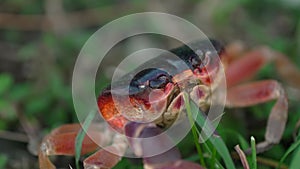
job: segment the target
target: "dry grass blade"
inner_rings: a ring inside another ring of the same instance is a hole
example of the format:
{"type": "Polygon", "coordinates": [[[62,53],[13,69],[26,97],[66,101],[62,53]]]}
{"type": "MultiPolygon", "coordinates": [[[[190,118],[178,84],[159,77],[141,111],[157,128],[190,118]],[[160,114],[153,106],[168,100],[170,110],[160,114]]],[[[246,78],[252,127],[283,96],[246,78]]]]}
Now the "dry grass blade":
{"type": "Polygon", "coordinates": [[[14,141],[16,141],[21,142],[28,143],[28,138],[26,134],[13,132],[8,131],[0,130],[0,138],[3,139],[14,141]]]}
{"type": "Polygon", "coordinates": [[[249,166],[248,162],[244,153],[240,148],[238,144],[237,146],[236,144],[235,149],[237,152],[239,156],[241,161],[244,168],[245,169],[250,169],[249,166]]]}

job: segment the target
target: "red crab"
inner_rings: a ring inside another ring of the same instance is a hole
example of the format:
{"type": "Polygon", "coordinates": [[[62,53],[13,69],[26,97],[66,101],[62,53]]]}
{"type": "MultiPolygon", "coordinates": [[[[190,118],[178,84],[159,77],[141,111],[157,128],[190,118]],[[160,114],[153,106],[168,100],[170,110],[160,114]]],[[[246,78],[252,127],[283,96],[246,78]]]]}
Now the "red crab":
{"type": "MultiPolygon", "coordinates": [[[[280,84],[275,80],[266,80],[238,85],[252,76],[262,67],[271,61],[275,61],[278,66],[280,73],[287,77],[288,74],[295,73],[294,69],[288,70],[283,67],[291,65],[287,58],[283,55],[266,47],[262,47],[246,52],[236,43],[223,48],[217,41],[211,40],[214,50],[206,47],[207,42],[201,41],[190,44],[197,49],[193,50],[186,46],[177,48],[169,51],[178,56],[186,65],[185,67],[177,67],[178,61],[166,54],[146,63],[148,64],[161,65],[162,69],[154,68],[143,69],[141,65],[134,73],[130,73],[117,81],[118,89],[113,89],[109,86],[102,92],[98,98],[98,107],[103,117],[112,128],[120,133],[128,136],[143,137],[153,136],[174,124],[180,119],[185,117],[183,96],[186,94],[198,105],[201,110],[205,111],[209,108],[211,95],[218,86],[219,82],[218,76],[221,69],[215,56],[219,56],[224,66],[227,85],[227,90],[226,107],[246,107],[273,100],[277,100],[271,111],[268,119],[265,137],[265,141],[258,143],[257,148],[258,152],[264,151],[280,141],[286,124],[288,112],[288,102],[285,92],[280,84]],[[125,88],[123,81],[130,79],[129,87],[125,88]],[[121,91],[125,89],[127,90],[127,94],[123,95],[121,91]],[[167,65],[168,71],[163,67],[167,65]],[[146,121],[152,123],[142,123],[146,121]]],[[[83,142],[81,155],[96,151],[93,155],[84,160],[84,168],[112,168],[118,163],[125,151],[124,140],[120,139],[117,134],[111,134],[113,129],[104,129],[100,131],[91,127],[91,132],[100,133],[100,137],[95,140],[102,142],[107,141],[108,136],[110,136],[112,144],[104,150],[99,147],[92,139],[86,136],[83,142]],[[117,153],[115,154],[105,150],[107,149],[117,153]]],[[[57,128],[44,138],[39,151],[39,160],[40,168],[44,169],[49,168],[55,168],[48,158],[49,155],[74,155],[75,144],[75,139],[78,132],[82,127],[78,124],[68,124],[57,128]]],[[[158,169],[169,168],[175,169],[182,168],[193,168],[197,169],[203,168],[198,164],[181,160],[179,152],[175,147],[168,151],[155,157],[144,158],[144,168],[158,169]]],[[[140,156],[145,155],[151,148],[151,146],[129,140],[135,153],[140,156]]],[[[171,140],[161,140],[168,143],[171,140]]]]}

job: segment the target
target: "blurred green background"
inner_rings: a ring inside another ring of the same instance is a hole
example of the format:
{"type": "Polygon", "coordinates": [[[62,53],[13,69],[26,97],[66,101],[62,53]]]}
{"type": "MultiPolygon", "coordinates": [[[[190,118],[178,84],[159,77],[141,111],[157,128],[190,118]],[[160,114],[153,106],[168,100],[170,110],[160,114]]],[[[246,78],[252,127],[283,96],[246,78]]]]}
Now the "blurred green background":
{"type": "MultiPolygon", "coordinates": [[[[151,11],[170,13],[186,19],[199,27],[207,36],[217,39],[226,44],[238,40],[244,43],[249,49],[257,46],[266,45],[285,54],[299,67],[300,63],[300,1],[294,0],[204,0],[168,0],[164,1],[110,0],[25,0],[1,0],[0,5],[0,155],[0,168],[7,168],[12,169],[21,168],[26,169],[38,167],[37,158],[34,154],[41,138],[54,128],[63,124],[77,122],[72,101],[71,82],[73,67],[80,50],[86,41],[94,32],[107,23],[122,16],[138,12],[151,11]],[[32,143],[27,150],[28,142],[32,143]]],[[[225,130],[233,131],[234,135],[240,134],[245,140],[249,140],[250,135],[254,135],[258,140],[262,140],[265,129],[265,122],[273,103],[268,103],[245,109],[228,109],[220,127],[225,130]],[[232,125],[232,120],[239,121],[232,125]]],[[[277,74],[274,67],[271,63],[261,70],[255,79],[276,79],[283,83],[286,89],[294,95],[289,96],[289,119],[282,143],[259,156],[269,161],[277,163],[294,141],[293,132],[300,115],[299,90],[288,86],[277,74]]],[[[111,68],[114,68],[115,60],[108,57],[105,62],[107,66],[98,71],[99,77],[97,81],[96,93],[100,92],[102,88],[108,84],[111,73],[111,68]]],[[[145,39],[131,41],[120,47],[116,47],[117,51],[110,54],[119,58],[126,52],[136,49],[153,41],[145,39]]],[[[189,135],[181,144],[184,158],[192,157],[195,153],[193,145],[187,143],[191,142],[192,137],[189,135]]],[[[139,160],[123,160],[116,168],[142,168],[139,160]]],[[[227,144],[230,151],[234,151],[233,146],[240,142],[224,132],[220,132],[227,144]]],[[[67,168],[69,163],[73,164],[72,158],[68,158],[67,162],[60,159],[65,157],[53,159],[59,167],[67,168]]],[[[155,42],[168,49],[173,47],[174,42],[157,38],[155,42]]],[[[284,163],[289,165],[294,156],[290,154],[284,163]]],[[[273,168],[261,164],[261,168],[273,168]]],[[[237,166],[241,166],[237,159],[237,166]]]]}

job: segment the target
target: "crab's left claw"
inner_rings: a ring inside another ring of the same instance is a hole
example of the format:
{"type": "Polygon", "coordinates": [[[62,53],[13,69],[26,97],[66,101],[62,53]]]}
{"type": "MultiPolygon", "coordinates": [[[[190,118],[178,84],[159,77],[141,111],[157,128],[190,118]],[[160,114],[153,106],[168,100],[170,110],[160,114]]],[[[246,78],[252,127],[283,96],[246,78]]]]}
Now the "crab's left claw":
{"type": "MultiPolygon", "coordinates": [[[[38,152],[39,160],[39,164],[41,169],[54,169],[56,168],[49,159],[48,156],[51,155],[74,155],[75,153],[75,144],[76,136],[78,132],[81,128],[80,124],[67,124],[69,125],[64,125],[53,130],[50,134],[45,137],[40,147],[39,154],[38,152]]],[[[98,147],[96,143],[93,142],[90,138],[86,136],[84,139],[83,143],[82,152],[80,153],[85,154],[94,151],[98,147]]]]}
{"type": "MultiPolygon", "coordinates": [[[[88,131],[89,135],[86,135],[83,141],[82,145],[81,154],[85,154],[93,152],[97,150],[97,152],[92,155],[84,160],[84,168],[95,168],[93,169],[102,168],[111,168],[117,164],[120,161],[122,153],[125,148],[124,148],[122,140],[116,139],[117,135],[115,135],[113,140],[111,140],[112,136],[110,131],[105,130],[108,132],[99,132],[106,129],[101,124],[99,125],[91,125],[88,131]],[[109,146],[104,149],[99,149],[98,144],[103,145],[107,143],[109,144],[112,141],[112,145],[109,146]],[[107,151],[108,150],[114,152],[118,151],[120,155],[116,155],[112,153],[107,151]]],[[[67,124],[69,125],[64,125],[57,128],[44,138],[39,151],[39,163],[40,169],[54,169],[56,168],[49,159],[49,155],[75,155],[75,143],[76,137],[81,128],[81,124],[67,124]]]]}
{"type": "Polygon", "coordinates": [[[159,134],[163,136],[155,142],[151,141],[151,143],[146,141],[138,141],[134,139],[129,139],[129,144],[130,142],[131,147],[137,156],[148,156],[143,158],[144,164],[144,169],[180,169],[184,168],[197,169],[205,169],[198,164],[192,162],[186,161],[181,159],[180,153],[176,146],[163,153],[154,156],[150,156],[149,152],[153,152],[159,150],[166,145],[173,143],[168,136],[162,133],[162,130],[154,125],[150,124],[144,124],[132,122],[127,124],[125,128],[125,132],[127,136],[131,137],[140,138],[146,138],[155,136],[159,134]]]}

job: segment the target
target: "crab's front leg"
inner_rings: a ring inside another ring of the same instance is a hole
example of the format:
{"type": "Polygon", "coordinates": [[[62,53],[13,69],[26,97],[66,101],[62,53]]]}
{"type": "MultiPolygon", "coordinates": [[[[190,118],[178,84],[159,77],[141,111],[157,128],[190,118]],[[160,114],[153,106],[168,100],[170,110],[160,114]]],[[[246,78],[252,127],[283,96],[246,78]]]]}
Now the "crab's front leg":
{"type": "Polygon", "coordinates": [[[204,169],[200,165],[195,163],[186,161],[181,159],[180,153],[176,146],[160,154],[155,153],[165,147],[165,145],[173,144],[170,138],[159,128],[155,125],[151,123],[141,123],[131,122],[126,125],[125,130],[126,135],[129,136],[129,142],[133,151],[136,155],[142,157],[147,156],[143,158],[144,165],[144,169],[180,169],[184,168],[199,169],[204,169]],[[144,139],[146,140],[140,141],[135,138],[144,139]],[[152,153],[157,155],[151,155],[152,153]],[[153,152],[151,153],[149,155],[149,152],[153,152]],[[159,136],[160,137],[154,137],[159,136]]]}
{"type": "Polygon", "coordinates": [[[280,140],[284,131],[287,119],[288,113],[288,103],[286,95],[283,89],[280,84],[276,81],[272,80],[263,81],[246,84],[231,88],[228,92],[226,105],[229,107],[246,107],[266,102],[273,100],[277,100],[275,104],[272,109],[268,119],[266,132],[265,135],[265,141],[257,144],[257,152],[261,152],[266,150],[270,148],[273,144],[277,144],[280,140]]]}
{"type": "MultiPolygon", "coordinates": [[[[54,169],[56,168],[49,159],[49,155],[75,155],[75,143],[76,137],[81,128],[81,124],[67,124],[69,125],[64,125],[57,128],[44,138],[39,151],[39,163],[40,169],[54,169]]],[[[94,126],[93,124],[88,131],[89,135],[86,135],[83,141],[82,146],[81,154],[85,154],[90,153],[95,151],[99,148],[98,145],[99,144],[103,145],[111,141],[112,136],[109,131],[105,131],[101,132],[104,127],[100,125],[94,126]]],[[[84,161],[84,168],[111,168],[119,162],[120,156],[114,154],[104,150],[104,149],[99,149],[98,151],[86,159],[84,161]]],[[[124,151],[124,147],[121,140],[116,139],[111,146],[106,148],[108,150],[115,152],[119,151],[120,155],[124,151]]]]}
{"type": "Polygon", "coordinates": [[[292,62],[283,54],[266,47],[257,48],[249,52],[246,53],[241,43],[235,43],[238,45],[230,45],[227,55],[224,59],[225,61],[229,59],[230,61],[227,67],[226,73],[227,87],[229,88],[227,102],[227,106],[232,107],[245,107],[277,99],[276,103],[272,109],[268,120],[266,133],[265,137],[266,141],[258,146],[259,151],[262,151],[271,145],[279,142],[283,133],[288,115],[287,114],[288,105],[286,95],[282,87],[278,82],[269,80],[260,82],[252,83],[235,87],[239,83],[249,78],[258,72],[260,68],[269,63],[274,62],[277,70],[281,78],[285,80],[286,83],[299,89],[300,81],[300,72],[292,62]]]}

